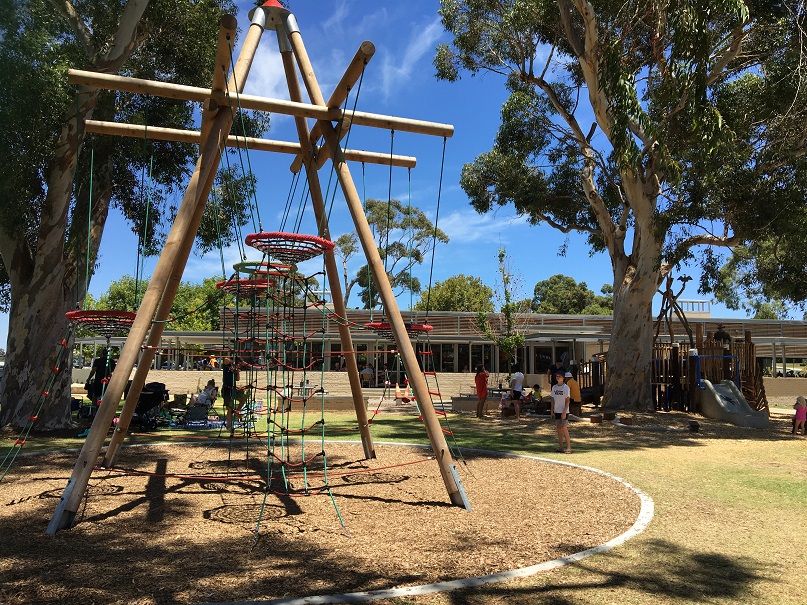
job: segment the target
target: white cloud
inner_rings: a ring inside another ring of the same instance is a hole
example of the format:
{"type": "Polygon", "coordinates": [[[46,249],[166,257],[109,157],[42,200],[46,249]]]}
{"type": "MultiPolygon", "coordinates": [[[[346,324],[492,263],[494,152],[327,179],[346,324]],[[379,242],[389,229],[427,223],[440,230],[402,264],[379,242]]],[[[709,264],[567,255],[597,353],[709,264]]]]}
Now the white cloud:
{"type": "Polygon", "coordinates": [[[385,53],[382,72],[383,76],[383,94],[385,99],[390,97],[395,90],[406,85],[419,61],[428,53],[432,52],[437,41],[443,33],[443,28],[438,18],[423,27],[418,26],[414,29],[403,53],[400,63],[395,64],[392,56],[389,52],[385,53]]]}
{"type": "Polygon", "coordinates": [[[507,242],[512,236],[512,229],[528,225],[527,217],[514,215],[510,216],[498,216],[494,214],[479,214],[471,210],[467,211],[454,211],[444,218],[440,218],[439,227],[450,237],[450,244],[485,243],[492,243],[507,242]]]}
{"type": "MultiPolygon", "coordinates": [[[[245,94],[282,99],[288,99],[289,95],[282,63],[276,42],[268,45],[266,39],[257,51],[245,87],[245,94]]],[[[274,35],[274,32],[266,32],[266,36],[274,35]]]]}
{"type": "Polygon", "coordinates": [[[334,10],[332,15],[322,22],[322,27],[325,32],[331,34],[344,33],[344,24],[348,17],[349,9],[346,0],[341,0],[333,3],[334,10]]]}

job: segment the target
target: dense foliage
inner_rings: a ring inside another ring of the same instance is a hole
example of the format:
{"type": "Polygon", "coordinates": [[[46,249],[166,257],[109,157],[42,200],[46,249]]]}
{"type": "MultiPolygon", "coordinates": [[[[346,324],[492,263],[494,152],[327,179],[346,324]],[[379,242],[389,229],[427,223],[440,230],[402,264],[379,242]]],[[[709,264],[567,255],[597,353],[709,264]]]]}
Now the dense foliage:
{"type": "Polygon", "coordinates": [[[490,312],[494,310],[492,289],[483,283],[480,278],[459,274],[448,278],[443,281],[438,281],[431,287],[420,293],[421,297],[413,309],[420,310],[474,312],[490,312]]]}
{"type": "Polygon", "coordinates": [[[534,288],[534,296],[530,306],[533,312],[547,314],[598,315],[610,315],[613,311],[613,287],[609,284],[603,285],[601,289],[602,296],[597,295],[587,287],[586,281],[578,283],[571,277],[558,274],[537,283],[534,288]]]}
{"type": "Polygon", "coordinates": [[[641,407],[649,406],[652,334],[649,307],[662,278],[683,261],[702,266],[701,289],[712,290],[731,248],[744,243],[752,252],[745,275],[765,290],[801,302],[807,294],[807,279],[794,245],[807,215],[807,67],[805,5],[784,0],[724,0],[706,3],[701,0],[590,2],[583,0],[442,0],[440,14],[452,41],[438,48],[435,62],[439,77],[454,81],[466,73],[498,73],[510,94],[501,111],[501,124],[492,148],[464,167],[460,183],[479,213],[510,203],[533,222],[585,235],[593,251],[607,251],[613,266],[614,333],[610,343],[606,405],[641,407]],[[763,256],[757,250],[776,245],[776,253],[763,256]],[[788,274],[785,284],[778,283],[776,268],[788,274]],[[616,398],[618,391],[632,394],[630,398],[616,398]]]}

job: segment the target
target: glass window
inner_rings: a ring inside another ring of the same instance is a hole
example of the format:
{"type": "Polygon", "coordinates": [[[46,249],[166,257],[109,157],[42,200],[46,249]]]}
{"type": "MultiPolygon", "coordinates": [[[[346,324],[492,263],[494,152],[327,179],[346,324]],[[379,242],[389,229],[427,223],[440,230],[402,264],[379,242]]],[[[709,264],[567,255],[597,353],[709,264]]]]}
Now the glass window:
{"type": "Polygon", "coordinates": [[[441,371],[446,372],[454,372],[455,348],[455,344],[440,344],[441,352],[441,371]]]}
{"type": "Polygon", "coordinates": [[[457,354],[458,362],[457,366],[460,372],[469,372],[471,360],[470,359],[470,345],[465,343],[457,345],[458,356],[457,354]]]}
{"type": "Polygon", "coordinates": [[[545,374],[553,363],[552,354],[552,348],[549,346],[533,346],[533,371],[537,374],[545,374]]]}
{"type": "Polygon", "coordinates": [[[342,349],[341,343],[331,343],[330,348],[331,352],[330,365],[330,369],[335,371],[341,369],[343,364],[343,359],[340,353],[342,349]]]}

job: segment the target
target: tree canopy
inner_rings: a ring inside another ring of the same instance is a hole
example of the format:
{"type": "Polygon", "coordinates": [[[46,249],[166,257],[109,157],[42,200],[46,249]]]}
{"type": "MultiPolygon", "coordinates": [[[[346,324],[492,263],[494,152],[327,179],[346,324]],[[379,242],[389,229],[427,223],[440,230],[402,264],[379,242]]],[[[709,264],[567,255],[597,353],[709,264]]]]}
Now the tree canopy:
{"type": "Polygon", "coordinates": [[[602,296],[598,296],[588,288],[586,282],[578,283],[571,277],[558,274],[536,283],[531,308],[533,312],[545,314],[598,315],[610,315],[613,310],[613,287],[609,284],[603,285],[601,289],[602,296]]]}
{"type": "MultiPolygon", "coordinates": [[[[170,313],[168,329],[186,331],[216,331],[220,329],[220,310],[221,306],[234,305],[234,295],[219,290],[216,285],[220,279],[212,277],[204,279],[200,285],[184,281],[180,284],[170,313]]],[[[94,308],[136,311],[143,293],[144,285],[128,274],[111,283],[107,291],[99,297],[98,301],[94,304],[94,308]]]]}
{"type": "MultiPolygon", "coordinates": [[[[69,4],[55,0],[0,0],[0,95],[5,109],[0,114],[0,304],[9,308],[8,368],[0,381],[3,403],[0,426],[10,422],[23,426],[30,407],[48,380],[50,347],[69,334],[64,313],[83,303],[89,285],[84,276],[96,267],[98,248],[110,210],[122,213],[141,237],[143,254],[157,253],[175,211],[174,200],[183,189],[199,149],[194,145],[85,134],[85,122],[88,118],[194,130],[199,111],[194,103],[67,84],[67,70],[72,68],[200,86],[210,86],[221,14],[237,10],[233,1],[134,0],[112,3],[77,0],[69,4]]],[[[216,179],[217,200],[206,207],[207,215],[197,241],[203,250],[232,240],[231,228],[245,221],[251,178],[242,171],[224,169],[216,179]]],[[[50,390],[50,399],[40,415],[39,428],[60,428],[69,424],[69,373],[62,374],[50,390]]],[[[238,117],[236,130],[259,137],[268,127],[267,118],[238,117]]]]}
{"type": "MultiPolygon", "coordinates": [[[[369,199],[364,203],[368,222],[374,232],[379,252],[392,288],[396,295],[409,291],[414,295],[421,291],[420,280],[411,274],[414,267],[423,263],[437,243],[446,243],[450,240],[443,231],[433,225],[426,215],[419,209],[394,199],[390,201],[369,199]]],[[[347,233],[336,239],[335,253],[343,260],[344,302],[347,308],[351,290],[357,285],[364,308],[374,308],[380,304],[379,295],[367,263],[361,267],[350,280],[346,263],[359,251],[358,238],[355,233],[347,233]]]]}
{"type": "Polygon", "coordinates": [[[484,284],[480,278],[459,274],[448,278],[441,282],[437,281],[434,285],[421,293],[421,299],[414,305],[414,310],[454,311],[469,312],[490,312],[494,311],[492,288],[484,284]]]}
{"type": "Polygon", "coordinates": [[[807,181],[807,55],[804,51],[805,9],[803,3],[730,0],[706,7],[700,0],[618,3],[563,0],[542,3],[523,0],[442,0],[440,15],[453,43],[438,47],[435,63],[439,77],[453,81],[465,73],[487,72],[501,75],[510,94],[501,111],[501,125],[491,148],[462,169],[461,185],[479,213],[510,203],[533,222],[583,234],[594,251],[607,251],[614,271],[614,321],[604,405],[651,408],[650,384],[652,332],[651,301],[663,277],[682,261],[702,264],[702,287],[708,290],[732,246],[781,236],[783,216],[803,216],[807,181]]]}

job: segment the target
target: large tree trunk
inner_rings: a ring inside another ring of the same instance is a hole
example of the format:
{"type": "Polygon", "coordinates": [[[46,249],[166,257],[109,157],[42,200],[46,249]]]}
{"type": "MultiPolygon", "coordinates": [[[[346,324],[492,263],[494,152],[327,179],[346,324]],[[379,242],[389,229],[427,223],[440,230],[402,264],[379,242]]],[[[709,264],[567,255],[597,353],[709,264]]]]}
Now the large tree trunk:
{"type": "MultiPolygon", "coordinates": [[[[70,428],[70,390],[71,378],[70,355],[54,380],[53,372],[58,348],[69,332],[65,313],[76,308],[88,286],[77,274],[76,268],[85,260],[73,250],[65,250],[65,243],[81,235],[82,229],[74,229],[73,238],[68,238],[75,166],[84,135],[84,120],[91,118],[97,102],[98,90],[79,86],[75,106],[71,106],[55,145],[47,176],[47,194],[43,205],[34,245],[18,233],[0,233],[0,254],[9,273],[11,293],[6,365],[0,384],[0,426],[25,427],[30,414],[35,411],[43,391],[48,391],[35,426],[39,429],[70,428]],[[82,282],[77,290],[77,279],[82,282]]],[[[149,0],[129,0],[123,9],[115,36],[107,42],[104,53],[99,54],[80,16],[67,13],[61,4],[54,2],[59,15],[71,22],[84,45],[92,68],[111,73],[117,72],[139,43],[138,25],[149,0]]],[[[108,211],[112,178],[108,161],[99,179],[98,193],[94,193],[89,257],[95,258],[108,211]]],[[[85,221],[87,207],[79,198],[75,210],[85,221]]],[[[63,345],[72,348],[71,338],[63,345]]]]}
{"type": "Polygon", "coordinates": [[[650,286],[625,287],[618,299],[615,295],[614,318],[607,358],[607,374],[603,402],[603,406],[609,408],[644,410],[650,411],[654,409],[651,390],[651,372],[653,329],[651,307],[655,287],[650,279],[644,279],[650,286]]]}
{"type": "MultiPolygon", "coordinates": [[[[62,353],[62,361],[56,374],[55,367],[63,341],[67,336],[68,323],[64,314],[75,307],[72,293],[65,293],[63,286],[63,270],[57,269],[50,273],[42,272],[28,283],[28,287],[13,297],[9,316],[8,355],[0,389],[3,393],[2,408],[0,412],[0,426],[10,425],[18,429],[26,426],[30,415],[37,412],[36,428],[44,430],[66,428],[72,426],[69,407],[71,378],[70,356],[62,353]]],[[[73,340],[68,338],[64,345],[68,354],[73,340]]]]}
{"type": "MultiPolygon", "coordinates": [[[[603,407],[629,410],[654,411],[651,389],[653,334],[652,301],[657,290],[660,276],[660,271],[654,260],[660,252],[659,244],[653,249],[655,242],[645,242],[650,245],[644,250],[637,250],[630,256],[614,261],[614,311],[610,343],[608,349],[603,407]]],[[[641,241],[636,241],[635,245],[642,246],[641,241]]]]}

